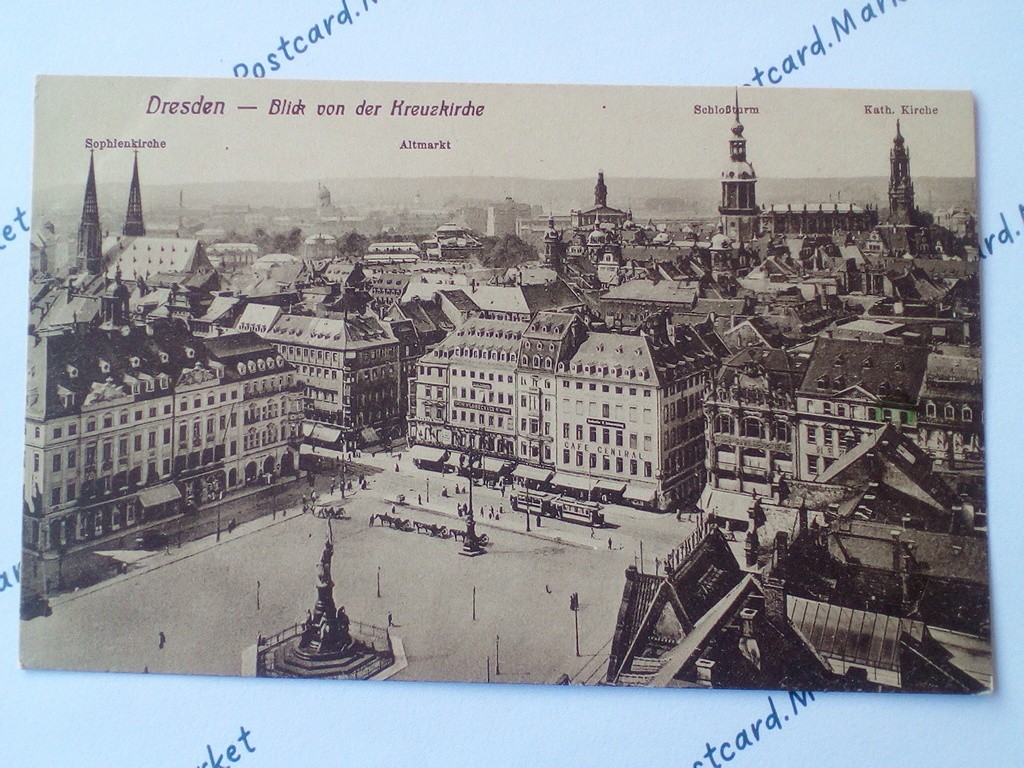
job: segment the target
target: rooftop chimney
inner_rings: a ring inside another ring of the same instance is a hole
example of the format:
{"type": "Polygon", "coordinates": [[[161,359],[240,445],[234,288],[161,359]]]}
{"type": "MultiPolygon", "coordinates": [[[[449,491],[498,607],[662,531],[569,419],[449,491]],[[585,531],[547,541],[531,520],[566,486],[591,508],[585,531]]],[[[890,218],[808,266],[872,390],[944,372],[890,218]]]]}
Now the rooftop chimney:
{"type": "Polygon", "coordinates": [[[701,686],[709,688],[713,687],[713,669],[715,665],[715,661],[704,658],[699,658],[695,663],[697,682],[701,686]]]}
{"type": "Polygon", "coordinates": [[[786,611],[786,600],[785,579],[767,576],[761,581],[765,600],[765,610],[767,618],[774,622],[782,623],[787,620],[786,611]]]}

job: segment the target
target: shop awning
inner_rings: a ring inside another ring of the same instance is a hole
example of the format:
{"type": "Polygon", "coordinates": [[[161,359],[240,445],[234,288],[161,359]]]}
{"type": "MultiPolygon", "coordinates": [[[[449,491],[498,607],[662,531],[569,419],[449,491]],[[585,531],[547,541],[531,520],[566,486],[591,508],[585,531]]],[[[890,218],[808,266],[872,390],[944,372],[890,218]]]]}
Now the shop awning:
{"type": "Polygon", "coordinates": [[[626,488],[622,496],[626,500],[634,501],[646,504],[653,504],[657,496],[657,486],[652,484],[640,483],[630,483],[626,488]]]}
{"type": "Polygon", "coordinates": [[[482,467],[484,471],[496,474],[501,474],[506,468],[509,463],[505,460],[487,456],[483,456],[482,459],[482,467]]]}
{"type": "Polygon", "coordinates": [[[513,477],[524,480],[530,480],[538,482],[545,482],[549,481],[554,473],[550,470],[531,466],[530,465],[520,464],[512,472],[513,477]]]}
{"type": "Polygon", "coordinates": [[[150,488],[146,488],[140,491],[138,497],[140,502],[144,507],[148,508],[156,506],[180,499],[182,494],[174,483],[165,483],[150,488]]]}
{"type": "Polygon", "coordinates": [[[409,452],[411,457],[414,461],[418,461],[430,463],[442,463],[446,458],[449,452],[445,449],[431,446],[421,445],[413,445],[409,452]]]}
{"type": "Polygon", "coordinates": [[[755,500],[749,495],[720,489],[710,489],[701,500],[701,506],[704,511],[726,519],[748,522],[750,519],[749,512],[755,500]]]}
{"type": "Polygon", "coordinates": [[[551,482],[555,486],[568,489],[581,490],[589,492],[595,487],[595,481],[590,478],[561,472],[556,474],[551,482]]]}
{"type": "Polygon", "coordinates": [[[364,427],[360,433],[364,442],[369,445],[375,444],[381,442],[381,438],[377,432],[373,427],[364,427]]]}
{"type": "Polygon", "coordinates": [[[626,487],[626,483],[625,482],[603,479],[599,479],[596,483],[596,489],[603,490],[612,493],[623,493],[626,487]]]}
{"type": "Polygon", "coordinates": [[[313,455],[340,460],[344,460],[347,458],[345,453],[340,450],[332,448],[320,446],[313,446],[306,444],[299,445],[300,451],[300,455],[313,455]]]}
{"type": "Polygon", "coordinates": [[[312,439],[326,443],[335,443],[339,441],[342,433],[340,429],[328,426],[318,423],[311,423],[307,422],[303,424],[303,435],[312,439]]]}

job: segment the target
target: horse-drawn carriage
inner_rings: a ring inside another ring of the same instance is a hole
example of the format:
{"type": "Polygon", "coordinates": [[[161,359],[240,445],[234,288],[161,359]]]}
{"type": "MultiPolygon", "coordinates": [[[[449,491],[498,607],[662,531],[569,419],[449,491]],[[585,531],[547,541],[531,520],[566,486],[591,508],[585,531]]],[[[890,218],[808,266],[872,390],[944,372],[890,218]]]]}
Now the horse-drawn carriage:
{"type": "Polygon", "coordinates": [[[316,517],[324,519],[345,520],[351,519],[343,506],[326,503],[322,504],[314,505],[312,509],[312,514],[316,517]]]}
{"type": "MultiPolygon", "coordinates": [[[[421,522],[416,520],[404,518],[386,513],[371,514],[368,523],[371,527],[376,524],[405,532],[414,532],[444,539],[454,538],[456,541],[465,540],[467,534],[465,529],[452,528],[442,525],[421,522]]],[[[485,545],[489,542],[486,534],[478,534],[478,540],[481,545],[485,545]]]]}

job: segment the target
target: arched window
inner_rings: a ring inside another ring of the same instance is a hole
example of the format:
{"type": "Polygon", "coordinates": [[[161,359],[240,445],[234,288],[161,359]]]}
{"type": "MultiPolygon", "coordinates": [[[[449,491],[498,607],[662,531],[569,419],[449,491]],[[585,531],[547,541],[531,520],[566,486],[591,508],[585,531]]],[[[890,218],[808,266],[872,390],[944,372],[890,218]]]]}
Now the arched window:
{"type": "Polygon", "coordinates": [[[971,408],[966,405],[962,407],[961,416],[962,420],[967,421],[973,421],[973,412],[971,408]]]}
{"type": "Polygon", "coordinates": [[[748,417],[743,419],[742,426],[741,435],[745,437],[760,438],[764,438],[764,427],[763,423],[760,419],[752,417],[748,417]]]}
{"type": "Polygon", "coordinates": [[[717,414],[715,421],[715,432],[723,434],[733,434],[735,428],[733,418],[727,414],[717,414]]]}
{"type": "Polygon", "coordinates": [[[926,415],[929,417],[936,417],[936,407],[934,402],[929,401],[926,405],[926,415]]]}
{"type": "Polygon", "coordinates": [[[955,410],[952,404],[946,404],[944,411],[944,416],[951,419],[955,417],[955,410]]]}
{"type": "Polygon", "coordinates": [[[772,438],[777,441],[788,442],[791,440],[791,431],[789,426],[787,423],[780,421],[775,421],[772,427],[772,438]]]}

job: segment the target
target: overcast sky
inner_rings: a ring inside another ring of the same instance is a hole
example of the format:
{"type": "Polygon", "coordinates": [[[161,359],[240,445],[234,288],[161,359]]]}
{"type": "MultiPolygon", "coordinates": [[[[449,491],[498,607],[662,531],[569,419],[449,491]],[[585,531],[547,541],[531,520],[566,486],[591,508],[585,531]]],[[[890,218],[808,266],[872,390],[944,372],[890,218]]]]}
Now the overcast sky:
{"type": "MultiPolygon", "coordinates": [[[[694,104],[727,106],[733,102],[733,88],[361,83],[330,81],[227,79],[41,78],[36,92],[35,184],[43,188],[84,182],[88,161],[85,139],[154,139],[166,141],[167,148],[140,150],[148,184],[179,184],[207,181],[300,181],[344,177],[505,176],[558,179],[588,177],[599,167],[610,177],[718,178],[727,161],[732,115],[694,115],[694,104]],[[486,107],[481,117],[392,117],[389,113],[396,98],[409,104],[472,103],[486,107]],[[152,95],[166,101],[221,100],[226,104],[223,116],[145,114],[152,95]],[[269,116],[266,109],[274,98],[306,103],[305,116],[269,116]],[[402,141],[451,141],[451,150],[399,150],[402,141]],[[316,104],[345,104],[345,117],[316,116],[316,104]],[[363,101],[383,105],[377,117],[356,115],[354,108],[363,101]],[[238,111],[238,105],[257,105],[259,110],[238,111]]],[[[975,176],[974,104],[969,92],[820,90],[741,87],[740,106],[759,108],[759,115],[742,115],[750,160],[760,178],[888,176],[888,154],[902,105],[937,108],[938,114],[901,116],[914,176],[975,176]],[[890,106],[894,115],[865,115],[865,105],[890,106]]],[[[111,149],[95,153],[99,183],[130,179],[131,150],[111,149]]]]}

